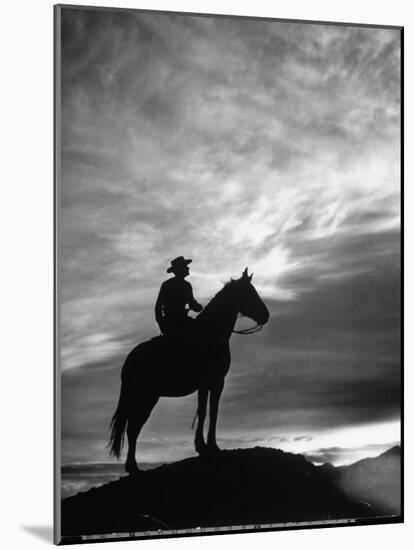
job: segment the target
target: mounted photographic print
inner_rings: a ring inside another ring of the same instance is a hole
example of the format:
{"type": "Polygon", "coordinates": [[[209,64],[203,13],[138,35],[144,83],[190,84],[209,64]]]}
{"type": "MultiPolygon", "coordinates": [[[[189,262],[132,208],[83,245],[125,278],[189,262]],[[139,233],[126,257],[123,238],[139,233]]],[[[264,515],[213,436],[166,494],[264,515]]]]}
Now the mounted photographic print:
{"type": "Polygon", "coordinates": [[[401,461],[402,449],[401,276],[402,27],[393,27],[59,5],[55,7],[56,341],[55,405],[55,542],[62,544],[380,523],[403,522],[401,461]]]}

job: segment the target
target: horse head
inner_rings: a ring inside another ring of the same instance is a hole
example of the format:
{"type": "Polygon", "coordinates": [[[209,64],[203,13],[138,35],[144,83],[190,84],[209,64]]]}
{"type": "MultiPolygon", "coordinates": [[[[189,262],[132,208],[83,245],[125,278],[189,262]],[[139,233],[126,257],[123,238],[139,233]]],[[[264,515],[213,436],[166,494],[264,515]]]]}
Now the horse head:
{"type": "Polygon", "coordinates": [[[252,283],[253,274],[248,275],[248,267],[243,272],[240,279],[232,280],[231,284],[234,290],[236,297],[236,301],[238,312],[254,321],[259,325],[263,325],[268,322],[270,315],[266,306],[260,297],[252,283]]]}

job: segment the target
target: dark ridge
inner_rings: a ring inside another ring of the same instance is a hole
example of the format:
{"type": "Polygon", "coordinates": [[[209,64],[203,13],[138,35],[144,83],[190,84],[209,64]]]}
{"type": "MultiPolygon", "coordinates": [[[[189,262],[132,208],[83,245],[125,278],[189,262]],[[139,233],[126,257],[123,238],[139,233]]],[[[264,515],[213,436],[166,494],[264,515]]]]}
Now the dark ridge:
{"type": "Polygon", "coordinates": [[[397,445],[382,453],[381,457],[392,456],[400,458],[401,456],[401,447],[398,445],[397,445]]]}
{"type": "Polygon", "coordinates": [[[216,456],[191,458],[142,472],[136,477],[126,476],[105,485],[68,498],[62,501],[62,536],[144,531],[150,529],[178,529],[287,522],[369,517],[378,515],[378,510],[368,502],[358,502],[346,493],[330,469],[315,466],[302,456],[267,448],[256,447],[252,449],[239,449],[222,451],[216,456]]]}

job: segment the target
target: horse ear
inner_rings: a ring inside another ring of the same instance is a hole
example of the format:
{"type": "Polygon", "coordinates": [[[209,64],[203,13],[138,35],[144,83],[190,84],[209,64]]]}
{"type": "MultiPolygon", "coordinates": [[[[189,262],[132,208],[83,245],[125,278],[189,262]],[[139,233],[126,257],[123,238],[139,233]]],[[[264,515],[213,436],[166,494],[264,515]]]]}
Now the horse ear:
{"type": "Polygon", "coordinates": [[[253,277],[253,272],[249,277],[249,281],[251,282],[253,277]]]}
{"type": "Polygon", "coordinates": [[[248,279],[248,268],[246,267],[242,274],[242,278],[246,279],[247,277],[248,279]]]}

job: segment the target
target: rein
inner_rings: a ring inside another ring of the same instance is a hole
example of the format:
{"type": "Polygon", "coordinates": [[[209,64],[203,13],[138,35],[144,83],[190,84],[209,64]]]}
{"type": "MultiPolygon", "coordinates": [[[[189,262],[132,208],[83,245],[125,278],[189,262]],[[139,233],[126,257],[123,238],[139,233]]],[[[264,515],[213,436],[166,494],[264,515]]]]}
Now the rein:
{"type": "Polygon", "coordinates": [[[264,325],[257,324],[256,326],[246,329],[238,331],[239,330],[234,330],[231,332],[242,335],[247,335],[255,333],[261,330],[263,326],[264,325]]]}

